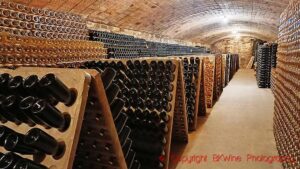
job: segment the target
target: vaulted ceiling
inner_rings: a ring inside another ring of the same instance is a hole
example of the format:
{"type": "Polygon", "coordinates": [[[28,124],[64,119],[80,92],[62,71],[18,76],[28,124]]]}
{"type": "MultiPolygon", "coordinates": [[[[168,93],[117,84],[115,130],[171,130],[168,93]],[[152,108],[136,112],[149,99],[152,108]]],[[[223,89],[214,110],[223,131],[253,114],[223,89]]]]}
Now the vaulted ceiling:
{"type": "Polygon", "coordinates": [[[232,38],[238,35],[268,40],[276,40],[280,14],[288,4],[290,0],[12,0],[32,6],[51,9],[59,11],[71,12],[82,15],[90,21],[118,27],[151,33],[160,34],[173,38],[202,43],[210,44],[226,38],[232,38]]]}

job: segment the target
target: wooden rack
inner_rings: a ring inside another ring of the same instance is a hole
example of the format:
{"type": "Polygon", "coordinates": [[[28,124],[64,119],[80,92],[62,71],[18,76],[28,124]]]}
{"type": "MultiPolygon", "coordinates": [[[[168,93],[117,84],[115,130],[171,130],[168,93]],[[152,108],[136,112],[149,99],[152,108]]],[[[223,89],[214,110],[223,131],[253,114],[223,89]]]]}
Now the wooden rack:
{"type": "Polygon", "coordinates": [[[108,62],[108,63],[121,61],[122,63],[126,65],[126,62],[129,60],[133,62],[136,60],[143,61],[145,60],[150,64],[151,61],[157,61],[155,62],[162,61],[165,63],[167,60],[171,60],[172,62],[176,67],[175,72],[173,73],[175,76],[174,80],[172,83],[173,87],[173,91],[171,93],[173,97],[172,101],[170,103],[172,108],[171,109],[168,113],[169,117],[168,125],[167,125],[169,129],[165,137],[166,137],[165,153],[166,153],[164,160],[165,164],[165,169],[168,169],[170,154],[171,142],[173,127],[173,121],[175,113],[174,114],[176,104],[175,103],[176,97],[176,93],[178,77],[178,73],[180,66],[179,67],[179,62],[177,59],[163,58],[154,58],[156,59],[150,58],[141,58],[137,59],[100,59],[96,61],[108,62]]]}
{"type": "Polygon", "coordinates": [[[186,103],[185,91],[183,73],[183,69],[182,62],[178,62],[180,63],[178,74],[177,86],[176,93],[176,100],[174,114],[173,130],[172,135],[172,139],[176,141],[188,142],[188,124],[187,120],[186,103]]]}
{"type": "MultiPolygon", "coordinates": [[[[111,148],[106,152],[100,147],[94,148],[92,154],[101,154],[104,159],[115,159],[112,163],[107,164],[101,160],[101,167],[103,165],[110,169],[127,169],[123,153],[113,121],[113,119],[99,72],[92,70],[66,69],[52,68],[38,68],[20,67],[15,70],[7,69],[1,69],[1,73],[9,73],[14,76],[19,75],[24,77],[35,74],[41,77],[49,73],[53,73],[66,84],[69,88],[74,88],[77,92],[77,98],[75,102],[72,106],[68,107],[60,103],[56,107],[62,112],[67,112],[71,117],[71,122],[69,127],[65,132],[60,132],[56,129],[46,129],[38,125],[34,126],[41,129],[57,139],[65,142],[66,149],[62,157],[58,159],[54,159],[53,157],[47,156],[40,161],[36,161],[52,169],[67,169],[78,168],[78,161],[80,146],[79,142],[83,137],[82,133],[88,128],[90,124],[95,128],[105,130],[105,137],[98,136],[94,138],[102,144],[100,145],[106,145],[103,143],[108,143],[111,148]],[[91,100],[97,106],[91,106],[91,100]]],[[[20,133],[25,134],[31,127],[25,124],[18,125],[8,122],[2,125],[4,125],[20,133]]],[[[93,160],[97,161],[97,159],[90,159],[83,162],[87,165],[93,160]]],[[[28,155],[23,157],[30,159],[36,159],[28,155]]],[[[0,148],[1,152],[5,152],[4,148],[0,148]]],[[[92,164],[96,166],[97,162],[92,164]]]]}
{"type": "MultiPolygon", "coordinates": [[[[72,167],[80,132],[86,103],[88,97],[89,85],[91,80],[91,76],[83,71],[79,70],[62,69],[48,68],[19,68],[15,70],[5,69],[1,69],[1,73],[8,73],[14,76],[20,75],[21,76],[26,77],[34,74],[41,77],[49,73],[53,73],[66,84],[69,88],[74,88],[77,92],[77,98],[75,102],[72,106],[68,107],[63,104],[59,103],[56,107],[62,112],[67,112],[71,117],[71,122],[69,127],[65,132],[61,132],[54,128],[48,129],[38,125],[34,126],[35,127],[41,129],[55,138],[63,141],[66,146],[65,152],[61,158],[55,159],[51,156],[47,156],[39,162],[44,165],[50,168],[65,169],[71,169],[72,167]]],[[[20,133],[24,134],[32,128],[25,124],[17,125],[11,122],[2,124],[20,133]]],[[[22,156],[24,157],[33,160],[33,156],[28,156],[22,156]]],[[[0,148],[0,152],[7,152],[1,146],[0,148]]]]}
{"type": "Polygon", "coordinates": [[[199,99],[198,116],[205,116],[207,112],[207,108],[206,95],[206,87],[205,82],[206,84],[205,79],[206,74],[205,70],[203,57],[202,59],[201,57],[201,62],[199,72],[201,71],[201,79],[199,88],[200,88],[199,96],[198,100],[199,99]]]}
{"type": "Polygon", "coordinates": [[[86,168],[90,167],[95,168],[99,168],[103,167],[111,169],[127,169],[127,167],[122,149],[114,122],[110,108],[103,85],[100,73],[95,70],[84,70],[92,76],[92,82],[90,87],[88,100],[84,118],[83,123],[82,129],[80,134],[79,143],[76,154],[75,165],[73,168],[79,168],[81,167],[86,168]],[[89,133],[102,133],[102,135],[93,135],[89,133]],[[95,142],[98,145],[93,145],[95,142]],[[91,145],[86,142],[92,143],[91,145]],[[88,160],[86,159],[88,156],[88,160]]]}

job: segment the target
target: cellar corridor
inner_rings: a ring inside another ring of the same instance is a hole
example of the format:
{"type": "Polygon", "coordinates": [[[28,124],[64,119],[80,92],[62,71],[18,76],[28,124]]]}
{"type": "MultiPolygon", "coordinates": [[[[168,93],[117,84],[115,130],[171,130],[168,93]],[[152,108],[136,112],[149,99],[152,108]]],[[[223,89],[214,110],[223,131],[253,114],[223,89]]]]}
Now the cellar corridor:
{"type": "Polygon", "coordinates": [[[208,117],[204,119],[200,117],[200,126],[198,130],[190,134],[190,143],[183,147],[172,145],[172,150],[170,162],[170,169],[244,169],[278,169],[283,168],[281,164],[276,162],[271,164],[264,162],[252,161],[254,156],[278,156],[273,135],[273,130],[274,98],[270,89],[258,89],[253,70],[240,69],[236,74],[224,91],[208,117]],[[225,162],[223,157],[219,162],[213,161],[213,154],[228,156],[237,156],[233,159],[237,160],[239,155],[242,161],[232,162],[225,162]],[[247,162],[248,154],[253,156],[247,162]],[[207,154],[207,162],[204,161],[207,154]]]}

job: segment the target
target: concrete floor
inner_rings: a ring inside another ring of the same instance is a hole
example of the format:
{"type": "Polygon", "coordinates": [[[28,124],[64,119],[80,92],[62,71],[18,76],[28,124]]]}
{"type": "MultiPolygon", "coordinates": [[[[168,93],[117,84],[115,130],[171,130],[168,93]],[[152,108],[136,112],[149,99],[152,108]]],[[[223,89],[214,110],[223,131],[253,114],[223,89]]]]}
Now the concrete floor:
{"type": "Polygon", "coordinates": [[[253,70],[244,70],[237,72],[233,79],[225,89],[219,100],[213,108],[208,117],[199,119],[199,125],[197,131],[190,133],[190,142],[186,145],[173,144],[172,149],[169,169],[283,169],[279,162],[273,163],[269,163],[261,161],[252,161],[255,156],[278,156],[274,140],[272,122],[273,124],[273,106],[274,99],[270,89],[258,89],[253,70]],[[235,156],[231,162],[225,161],[224,156],[230,156],[235,156]],[[216,157],[214,162],[214,154],[221,155],[216,157]],[[217,161],[219,156],[223,157],[217,161]]]}

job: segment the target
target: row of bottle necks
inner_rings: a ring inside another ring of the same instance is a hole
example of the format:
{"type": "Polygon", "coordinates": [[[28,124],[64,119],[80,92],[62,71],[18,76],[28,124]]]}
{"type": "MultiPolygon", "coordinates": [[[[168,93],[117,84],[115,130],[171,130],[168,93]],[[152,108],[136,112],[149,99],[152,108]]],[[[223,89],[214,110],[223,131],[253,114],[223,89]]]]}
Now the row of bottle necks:
{"type": "Polygon", "coordinates": [[[83,20],[81,16],[77,15],[72,15],[74,14],[60,12],[44,9],[29,7],[25,5],[12,2],[2,1],[0,2],[1,10],[1,14],[8,17],[14,12],[23,13],[27,15],[39,16],[40,17],[60,19],[67,21],[79,22],[83,22],[83,20]]]}

